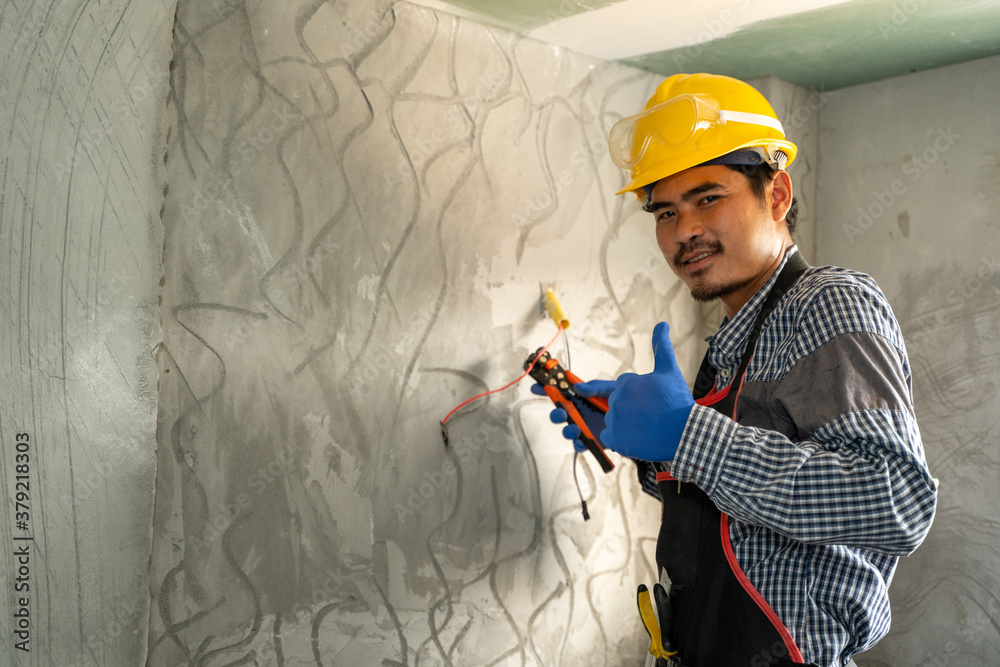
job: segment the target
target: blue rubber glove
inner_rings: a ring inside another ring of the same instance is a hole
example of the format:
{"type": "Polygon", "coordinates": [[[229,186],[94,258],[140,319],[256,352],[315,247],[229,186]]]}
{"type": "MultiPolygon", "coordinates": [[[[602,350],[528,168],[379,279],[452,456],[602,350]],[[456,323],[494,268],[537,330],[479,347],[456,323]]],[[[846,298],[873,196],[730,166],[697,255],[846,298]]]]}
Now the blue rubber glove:
{"type": "MultiPolygon", "coordinates": [[[[574,400],[574,405],[580,413],[588,427],[597,439],[601,443],[601,434],[605,429],[605,416],[603,412],[594,408],[587,402],[574,400]]],[[[615,381],[603,380],[595,380],[587,382],[578,383],[573,386],[580,396],[591,398],[593,397],[606,398],[610,396],[616,385],[615,381]]],[[[585,452],[586,448],[579,439],[581,431],[575,424],[568,424],[563,430],[563,436],[573,442],[574,449],[578,452],[585,452]]],[[[556,424],[568,422],[568,415],[564,409],[556,407],[550,414],[551,421],[556,424]]],[[[535,383],[531,388],[532,393],[548,397],[542,385],[535,383]]]]}
{"type": "Polygon", "coordinates": [[[609,411],[606,417],[607,427],[601,438],[606,447],[625,456],[653,462],[661,462],[673,460],[694,402],[693,398],[678,367],[669,337],[669,324],[661,321],[653,330],[652,344],[654,356],[654,371],[649,374],[639,375],[632,373],[623,374],[618,378],[616,387],[609,400],[609,411]]]}

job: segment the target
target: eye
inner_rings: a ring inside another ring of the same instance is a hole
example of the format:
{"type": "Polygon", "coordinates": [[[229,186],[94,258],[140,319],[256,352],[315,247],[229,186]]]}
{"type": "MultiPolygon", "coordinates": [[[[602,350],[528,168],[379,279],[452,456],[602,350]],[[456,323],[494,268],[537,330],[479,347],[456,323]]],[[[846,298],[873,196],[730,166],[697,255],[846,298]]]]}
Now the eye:
{"type": "Polygon", "coordinates": [[[661,222],[666,221],[666,219],[674,217],[676,214],[676,212],[671,210],[662,210],[656,214],[655,219],[656,222],[661,222]]]}
{"type": "Polygon", "coordinates": [[[707,195],[701,199],[700,203],[705,204],[713,203],[713,202],[722,198],[722,195],[707,195]]]}

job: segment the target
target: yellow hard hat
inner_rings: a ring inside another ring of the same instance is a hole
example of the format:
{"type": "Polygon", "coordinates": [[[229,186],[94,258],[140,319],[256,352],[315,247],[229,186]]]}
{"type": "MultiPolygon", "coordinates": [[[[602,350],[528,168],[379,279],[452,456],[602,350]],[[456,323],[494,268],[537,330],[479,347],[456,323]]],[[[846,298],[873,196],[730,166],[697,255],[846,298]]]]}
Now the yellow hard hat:
{"type": "Polygon", "coordinates": [[[796,145],[786,140],[782,126],[770,104],[758,91],[745,82],[727,76],[703,74],[675,74],[660,84],[642,112],[624,119],[614,125],[609,136],[609,150],[614,163],[630,172],[630,181],[618,194],[633,191],[642,202],[645,189],[666,177],[742,149],[754,149],[773,167],[782,169],[793,161],[797,153],[796,145]]]}

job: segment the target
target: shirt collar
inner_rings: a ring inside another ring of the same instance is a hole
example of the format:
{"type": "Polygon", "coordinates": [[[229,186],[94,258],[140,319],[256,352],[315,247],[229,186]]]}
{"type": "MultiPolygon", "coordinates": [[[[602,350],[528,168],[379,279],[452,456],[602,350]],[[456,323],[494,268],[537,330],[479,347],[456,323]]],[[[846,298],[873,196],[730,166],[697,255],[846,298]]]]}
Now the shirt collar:
{"type": "Polygon", "coordinates": [[[724,318],[718,330],[705,339],[709,344],[709,361],[716,369],[724,369],[736,364],[745,347],[749,335],[763,303],[789,258],[799,249],[793,244],[788,250],[772,276],[765,284],[735,315],[732,319],[724,318]]]}

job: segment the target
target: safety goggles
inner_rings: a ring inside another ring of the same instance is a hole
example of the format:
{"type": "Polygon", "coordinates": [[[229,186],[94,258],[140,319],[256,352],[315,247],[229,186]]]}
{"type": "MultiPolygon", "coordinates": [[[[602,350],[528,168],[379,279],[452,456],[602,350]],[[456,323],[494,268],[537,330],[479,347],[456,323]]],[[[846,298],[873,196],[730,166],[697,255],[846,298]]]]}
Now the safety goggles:
{"type": "Polygon", "coordinates": [[[683,94],[649,108],[640,113],[621,120],[614,125],[609,136],[609,147],[612,160],[622,169],[632,169],[641,163],[653,146],[659,145],[671,151],[683,152],[710,148],[724,139],[726,123],[741,123],[766,126],[784,134],[780,121],[766,115],[720,109],[716,100],[698,95],[683,94]]]}

